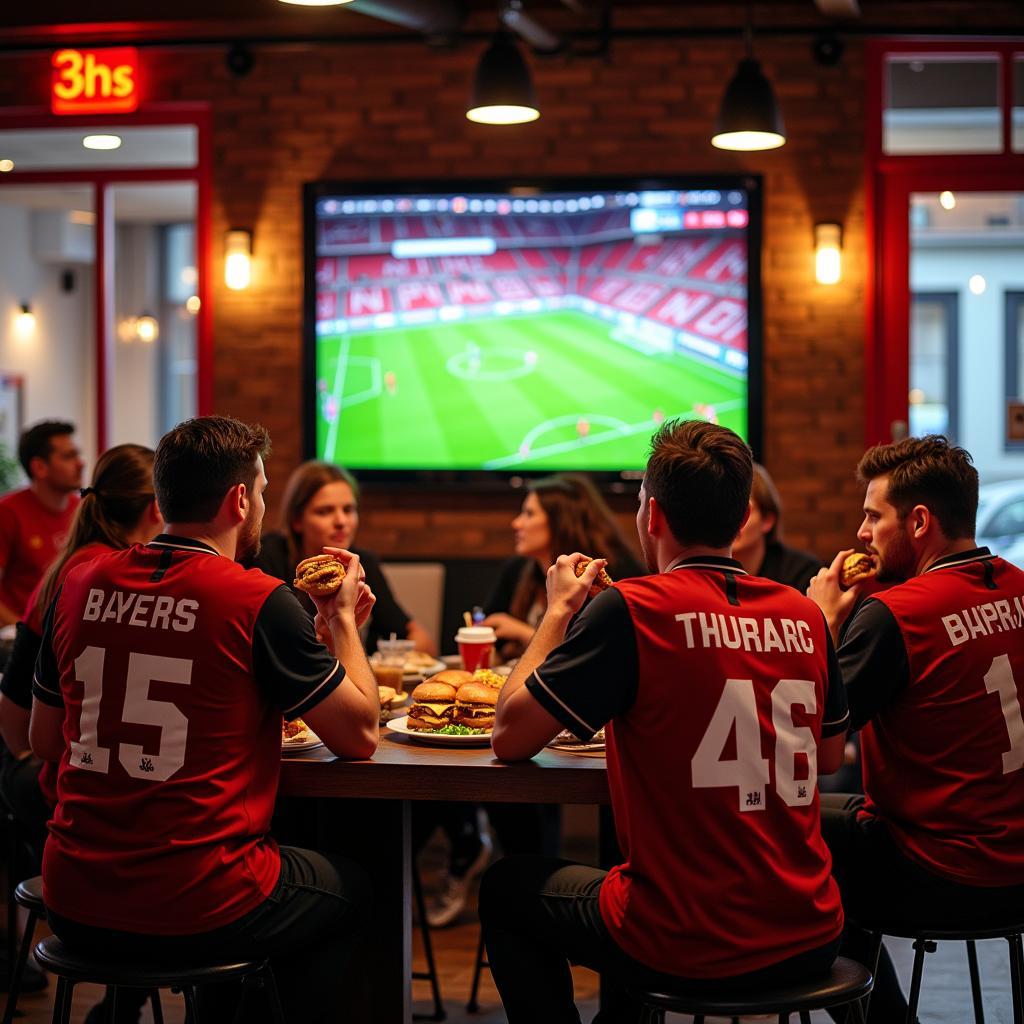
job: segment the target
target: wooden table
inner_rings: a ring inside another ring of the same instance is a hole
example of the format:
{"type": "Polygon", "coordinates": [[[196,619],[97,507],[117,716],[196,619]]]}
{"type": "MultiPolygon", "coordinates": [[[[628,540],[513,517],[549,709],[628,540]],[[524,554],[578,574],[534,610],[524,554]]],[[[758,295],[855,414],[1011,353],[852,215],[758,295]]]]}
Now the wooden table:
{"type": "Polygon", "coordinates": [[[282,761],[281,790],[284,795],[327,798],[340,801],[325,840],[328,846],[362,863],[373,879],[375,911],[362,995],[347,1010],[345,1018],[382,1024],[405,1024],[411,1019],[412,921],[410,800],[578,804],[608,804],[609,796],[604,759],[545,750],[530,762],[508,764],[497,761],[489,748],[423,746],[383,729],[379,749],[371,761],[342,761],[323,748],[288,757],[282,761]]]}

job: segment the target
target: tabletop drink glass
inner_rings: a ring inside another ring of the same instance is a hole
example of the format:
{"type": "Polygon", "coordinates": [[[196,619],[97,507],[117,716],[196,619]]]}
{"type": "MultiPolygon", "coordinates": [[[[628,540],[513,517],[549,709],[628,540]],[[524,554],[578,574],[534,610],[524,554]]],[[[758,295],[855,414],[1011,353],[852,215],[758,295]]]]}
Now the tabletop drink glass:
{"type": "Polygon", "coordinates": [[[496,640],[494,628],[482,626],[461,627],[455,637],[459,652],[463,662],[463,666],[466,671],[473,672],[480,668],[489,668],[491,664],[492,654],[496,640]]]}
{"type": "Polygon", "coordinates": [[[399,696],[404,693],[403,684],[404,667],[407,657],[414,650],[415,644],[411,639],[378,639],[377,644],[378,656],[372,667],[379,686],[388,686],[394,689],[399,696]]]}

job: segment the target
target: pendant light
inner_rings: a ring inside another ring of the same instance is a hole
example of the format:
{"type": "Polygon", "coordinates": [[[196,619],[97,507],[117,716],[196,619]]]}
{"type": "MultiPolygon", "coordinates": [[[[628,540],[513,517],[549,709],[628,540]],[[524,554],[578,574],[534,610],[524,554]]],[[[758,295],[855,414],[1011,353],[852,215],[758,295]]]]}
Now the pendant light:
{"type": "Polygon", "coordinates": [[[483,53],[477,66],[471,100],[465,116],[470,120],[479,123],[498,125],[520,124],[535,120],[540,116],[535,97],[530,71],[516,43],[508,31],[500,28],[495,34],[490,45],[483,53]]]}
{"type": "Polygon", "coordinates": [[[754,151],[778,148],[786,143],[784,123],[770,83],[763,73],[760,65],[753,55],[750,9],[748,4],[747,24],[744,31],[746,51],[724,93],[711,142],[716,148],[740,151],[754,151]]]}

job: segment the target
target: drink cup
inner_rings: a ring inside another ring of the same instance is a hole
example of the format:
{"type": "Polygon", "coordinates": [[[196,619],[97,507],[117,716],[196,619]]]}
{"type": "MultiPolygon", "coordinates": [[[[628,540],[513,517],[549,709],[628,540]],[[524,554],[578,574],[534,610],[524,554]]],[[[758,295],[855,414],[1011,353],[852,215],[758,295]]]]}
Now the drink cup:
{"type": "Polygon", "coordinates": [[[461,627],[456,634],[456,643],[466,671],[472,672],[480,668],[490,668],[492,654],[496,640],[494,628],[481,626],[461,627]]]}
{"type": "Polygon", "coordinates": [[[373,667],[378,684],[394,688],[399,696],[404,693],[403,682],[404,667],[407,657],[415,647],[413,640],[403,639],[380,639],[377,643],[378,652],[373,667]]]}

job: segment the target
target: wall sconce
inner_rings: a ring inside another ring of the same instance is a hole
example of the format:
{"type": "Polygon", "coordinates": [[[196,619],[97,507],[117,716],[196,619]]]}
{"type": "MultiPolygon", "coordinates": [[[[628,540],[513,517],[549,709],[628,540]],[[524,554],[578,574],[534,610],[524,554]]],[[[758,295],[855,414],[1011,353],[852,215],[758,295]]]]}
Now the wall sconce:
{"type": "Polygon", "coordinates": [[[159,325],[157,320],[151,314],[143,314],[135,320],[134,327],[134,331],[137,338],[144,343],[152,343],[159,337],[159,325]]]}
{"type": "Polygon", "coordinates": [[[35,332],[36,324],[36,318],[28,302],[24,302],[20,304],[19,311],[15,318],[15,334],[21,340],[27,340],[32,337],[35,332]]]}
{"type": "Polygon", "coordinates": [[[831,285],[837,283],[841,276],[842,226],[835,222],[816,223],[814,230],[815,248],[815,276],[818,283],[831,285]]]}
{"type": "Polygon", "coordinates": [[[227,232],[225,238],[225,285],[232,290],[243,290],[250,286],[251,278],[252,231],[243,229],[232,229],[227,232]]]}

